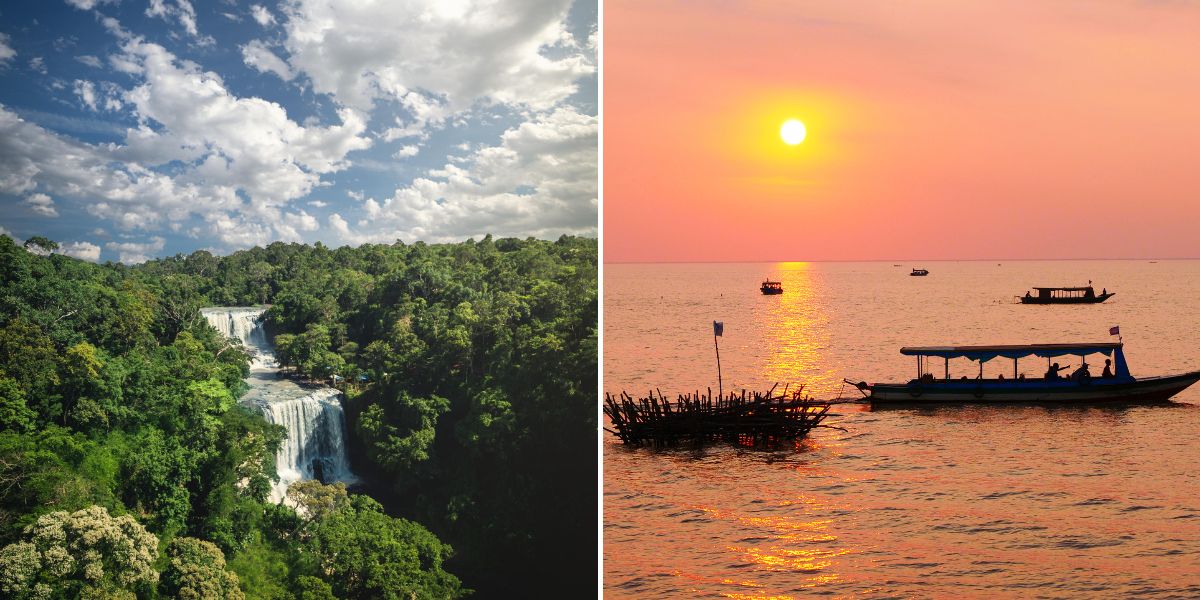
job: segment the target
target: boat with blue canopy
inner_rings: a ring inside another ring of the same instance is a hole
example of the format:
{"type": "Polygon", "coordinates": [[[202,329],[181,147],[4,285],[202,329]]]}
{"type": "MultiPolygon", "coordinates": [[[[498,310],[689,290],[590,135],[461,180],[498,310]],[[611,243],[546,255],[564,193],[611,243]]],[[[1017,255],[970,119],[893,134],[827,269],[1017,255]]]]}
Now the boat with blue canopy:
{"type": "Polygon", "coordinates": [[[847,381],[860,389],[873,402],[1053,402],[1082,403],[1104,401],[1146,402],[1166,400],[1182,391],[1200,379],[1200,371],[1168,376],[1136,377],[1131,375],[1123,351],[1123,343],[1107,343],[904,347],[900,354],[917,357],[917,377],[905,383],[872,383],[847,381]],[[994,360],[1012,360],[1011,378],[1002,374],[984,377],[984,364],[994,360]],[[951,359],[965,359],[979,364],[971,367],[971,375],[951,376],[951,359]],[[1037,364],[1036,371],[1041,372],[1041,359],[1045,359],[1045,373],[1040,377],[1027,377],[1021,370],[1022,358],[1027,369],[1031,363],[1037,364]],[[1087,358],[1103,355],[1103,371],[1094,370],[1087,358]],[[1081,361],[1074,369],[1055,360],[1064,358],[1081,361]]]}

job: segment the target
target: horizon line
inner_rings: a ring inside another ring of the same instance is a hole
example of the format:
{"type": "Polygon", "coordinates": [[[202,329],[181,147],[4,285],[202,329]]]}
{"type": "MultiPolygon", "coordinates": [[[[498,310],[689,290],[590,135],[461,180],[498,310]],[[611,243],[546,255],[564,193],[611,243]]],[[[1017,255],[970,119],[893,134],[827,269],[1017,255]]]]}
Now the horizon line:
{"type": "Polygon", "coordinates": [[[748,260],[603,260],[603,264],[737,264],[801,262],[808,263],[839,263],[862,262],[922,262],[927,263],[950,262],[1023,262],[1046,261],[1171,261],[1200,260],[1200,257],[1146,257],[1124,258],[1080,258],[983,258],[961,259],[826,259],[800,260],[776,260],[772,259],[748,260]]]}

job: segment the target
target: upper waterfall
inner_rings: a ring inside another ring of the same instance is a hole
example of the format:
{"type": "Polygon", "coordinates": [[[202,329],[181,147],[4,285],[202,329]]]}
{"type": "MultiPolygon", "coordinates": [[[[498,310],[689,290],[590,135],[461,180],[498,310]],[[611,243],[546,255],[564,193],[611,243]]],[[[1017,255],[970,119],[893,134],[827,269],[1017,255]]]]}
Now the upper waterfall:
{"type": "Polygon", "coordinates": [[[277,371],[278,367],[272,347],[260,322],[261,317],[267,309],[266,307],[214,307],[201,309],[201,313],[211,326],[228,338],[241,341],[251,355],[251,370],[277,371]]]}

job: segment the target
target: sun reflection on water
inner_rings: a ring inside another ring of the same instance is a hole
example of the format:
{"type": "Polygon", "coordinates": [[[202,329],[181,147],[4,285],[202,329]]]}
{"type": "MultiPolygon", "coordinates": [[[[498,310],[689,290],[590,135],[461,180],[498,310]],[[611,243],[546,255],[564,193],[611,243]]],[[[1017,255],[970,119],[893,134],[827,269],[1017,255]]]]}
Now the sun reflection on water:
{"type": "MultiPolygon", "coordinates": [[[[803,576],[795,582],[796,587],[809,588],[841,581],[842,577],[836,570],[840,557],[860,552],[856,549],[837,545],[839,537],[831,531],[837,523],[826,515],[835,508],[828,501],[812,496],[801,496],[774,503],[779,507],[793,507],[799,515],[746,515],[711,507],[700,506],[694,507],[713,518],[737,522],[741,530],[757,530],[766,533],[756,545],[726,545],[726,550],[735,555],[738,561],[752,566],[755,571],[787,572],[803,576]]],[[[748,594],[740,591],[721,594],[730,598],[787,598],[791,596],[763,595],[748,594]]],[[[761,587],[755,582],[736,582],[741,587],[761,587]]],[[[735,584],[731,579],[722,583],[735,584]]]]}
{"type": "Polygon", "coordinates": [[[767,381],[801,383],[811,395],[828,395],[838,388],[836,373],[826,366],[821,353],[828,348],[830,341],[828,330],[829,317],[812,265],[806,262],[782,262],[771,265],[775,277],[782,281],[786,293],[771,299],[766,311],[755,312],[756,328],[763,332],[766,355],[763,375],[767,381]]]}
{"type": "Polygon", "coordinates": [[[785,595],[764,595],[750,594],[728,593],[723,593],[722,596],[736,600],[794,600],[795,596],[785,595]]]}

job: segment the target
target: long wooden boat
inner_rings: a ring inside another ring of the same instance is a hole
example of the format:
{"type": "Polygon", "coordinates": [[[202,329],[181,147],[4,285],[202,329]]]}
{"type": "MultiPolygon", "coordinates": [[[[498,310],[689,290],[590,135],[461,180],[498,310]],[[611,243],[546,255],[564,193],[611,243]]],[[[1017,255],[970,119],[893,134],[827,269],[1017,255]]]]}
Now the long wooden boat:
{"type": "Polygon", "coordinates": [[[930,273],[928,270],[921,268],[914,268],[910,274],[910,276],[926,276],[930,273]]]}
{"type": "Polygon", "coordinates": [[[1020,297],[1022,303],[1027,304],[1078,304],[1101,303],[1116,294],[1103,288],[1101,294],[1097,295],[1091,285],[1083,287],[1036,287],[1032,288],[1036,293],[1027,292],[1024,296],[1020,297]]]}
{"type": "Polygon", "coordinates": [[[847,381],[862,390],[873,403],[954,402],[960,403],[1043,402],[1082,403],[1108,401],[1143,402],[1167,400],[1200,380],[1200,370],[1174,375],[1135,378],[1130,373],[1124,356],[1122,343],[1086,343],[982,346],[901,347],[901,354],[917,357],[917,377],[905,383],[872,383],[847,381]],[[983,363],[996,359],[1012,359],[1013,377],[983,378],[983,363]],[[958,357],[979,362],[977,377],[951,378],[949,361],[958,357]],[[1046,359],[1046,374],[1040,378],[1026,378],[1019,370],[1019,359],[1033,357],[1046,359]],[[1069,368],[1060,366],[1052,359],[1065,356],[1079,357],[1082,363],[1070,377],[1060,377],[1058,373],[1069,368]],[[1092,374],[1086,358],[1096,353],[1112,358],[1105,359],[1107,376],[1092,374]],[[942,359],[942,376],[938,377],[931,370],[931,360],[942,359]]]}

